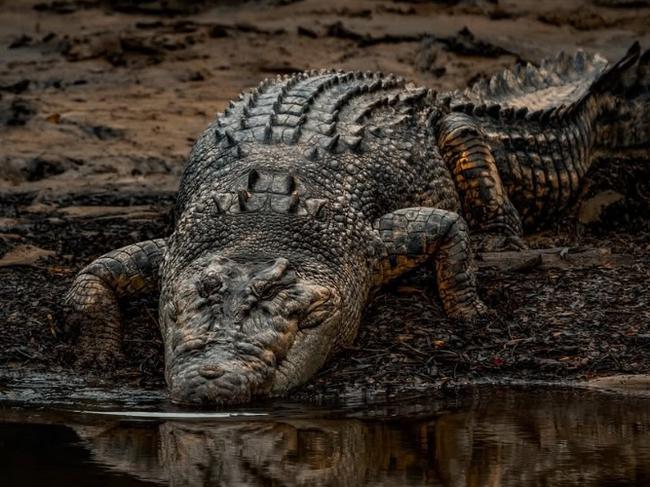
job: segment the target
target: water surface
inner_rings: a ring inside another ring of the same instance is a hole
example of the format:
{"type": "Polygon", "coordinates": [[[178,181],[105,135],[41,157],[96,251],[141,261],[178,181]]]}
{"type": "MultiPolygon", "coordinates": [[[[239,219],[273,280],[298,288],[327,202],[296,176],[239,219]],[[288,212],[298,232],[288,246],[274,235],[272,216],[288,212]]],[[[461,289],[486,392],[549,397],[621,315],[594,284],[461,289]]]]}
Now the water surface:
{"type": "Polygon", "coordinates": [[[492,388],[450,399],[430,399],[370,406],[318,407],[289,403],[266,404],[253,408],[214,412],[201,412],[177,409],[152,396],[146,406],[134,408],[116,399],[103,405],[80,403],[54,408],[17,408],[0,401],[0,486],[129,486],[134,485],[213,486],[423,486],[609,486],[650,485],[650,400],[586,392],[492,388]]]}

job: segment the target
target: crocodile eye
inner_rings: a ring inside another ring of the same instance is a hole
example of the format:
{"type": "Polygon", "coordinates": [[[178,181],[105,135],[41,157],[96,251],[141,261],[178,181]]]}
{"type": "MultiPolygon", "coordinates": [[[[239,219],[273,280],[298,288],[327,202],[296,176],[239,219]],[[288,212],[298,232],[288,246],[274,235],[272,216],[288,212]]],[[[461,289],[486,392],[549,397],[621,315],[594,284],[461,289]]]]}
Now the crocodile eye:
{"type": "Polygon", "coordinates": [[[251,294],[255,296],[258,300],[267,301],[273,299],[279,290],[276,283],[271,283],[267,281],[265,282],[258,282],[250,284],[250,290],[251,294]]]}

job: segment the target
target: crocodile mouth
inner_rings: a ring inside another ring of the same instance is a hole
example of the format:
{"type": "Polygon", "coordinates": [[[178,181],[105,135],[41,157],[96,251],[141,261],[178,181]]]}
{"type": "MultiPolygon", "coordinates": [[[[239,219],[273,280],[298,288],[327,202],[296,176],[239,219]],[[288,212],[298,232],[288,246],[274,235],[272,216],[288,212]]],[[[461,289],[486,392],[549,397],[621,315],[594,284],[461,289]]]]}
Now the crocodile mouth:
{"type": "Polygon", "coordinates": [[[293,388],[307,382],[322,366],[328,358],[333,350],[336,342],[336,334],[340,326],[342,312],[339,308],[332,312],[327,312],[326,318],[318,318],[318,324],[310,327],[301,327],[298,331],[293,344],[286,356],[277,366],[271,386],[269,396],[281,396],[293,388]]]}
{"type": "Polygon", "coordinates": [[[209,269],[202,275],[194,276],[177,287],[177,295],[160,309],[165,338],[166,374],[172,401],[182,404],[203,405],[229,405],[249,402],[252,398],[280,395],[309,379],[325,362],[336,340],[335,334],[341,315],[341,301],[336,290],[293,275],[275,279],[275,286],[261,286],[251,284],[250,276],[218,280],[222,283],[206,293],[206,275],[215,280],[214,269],[209,269]]]}
{"type": "Polygon", "coordinates": [[[289,348],[295,340],[295,325],[287,322],[281,330],[277,325],[277,319],[276,324],[266,323],[267,331],[251,336],[236,333],[229,336],[221,336],[217,333],[210,331],[178,341],[173,350],[168,366],[168,379],[172,401],[183,404],[222,405],[244,403],[250,401],[253,396],[268,395],[277,368],[284,358],[285,348],[289,348]]]}
{"type": "Polygon", "coordinates": [[[172,401],[181,404],[204,405],[231,405],[249,402],[255,397],[265,397],[281,395],[309,379],[324,363],[330,353],[334,329],[340,320],[341,312],[328,305],[322,304],[308,314],[303,322],[274,319],[266,323],[267,330],[252,336],[234,336],[229,339],[209,332],[200,337],[189,337],[176,343],[170,364],[169,382],[172,401]]]}

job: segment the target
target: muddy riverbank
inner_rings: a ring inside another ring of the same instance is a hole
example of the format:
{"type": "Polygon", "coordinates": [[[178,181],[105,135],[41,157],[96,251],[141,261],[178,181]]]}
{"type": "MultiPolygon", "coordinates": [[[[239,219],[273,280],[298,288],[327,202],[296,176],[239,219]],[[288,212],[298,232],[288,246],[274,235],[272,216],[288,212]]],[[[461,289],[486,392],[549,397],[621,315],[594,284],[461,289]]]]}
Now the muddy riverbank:
{"type": "MultiPolygon", "coordinates": [[[[189,10],[183,2],[73,1],[0,3],[0,370],[10,373],[42,372],[97,375],[119,383],[163,387],[162,362],[155,296],[125,305],[127,362],[110,371],[82,370],[76,366],[75,332],[65,324],[60,300],[77,270],[103,252],[140,240],[163,236],[184,160],[194,139],[237,92],[275,74],[325,67],[393,72],[440,91],[459,87],[519,61],[539,62],[543,57],[580,47],[615,60],[635,39],[650,47],[650,4],[619,1],[532,2],[280,1],[195,3],[189,10]]],[[[599,158],[591,171],[583,205],[574,207],[565,218],[527,240],[532,248],[556,248],[562,258],[550,266],[532,262],[505,267],[479,261],[480,295],[497,313],[495,318],[472,325],[459,325],[444,317],[428,275],[421,271],[390,286],[370,305],[355,347],[339,355],[295,397],[387,391],[391,394],[451,387],[462,383],[519,380],[581,381],[602,375],[650,373],[650,169],[646,150],[599,158]]]]}

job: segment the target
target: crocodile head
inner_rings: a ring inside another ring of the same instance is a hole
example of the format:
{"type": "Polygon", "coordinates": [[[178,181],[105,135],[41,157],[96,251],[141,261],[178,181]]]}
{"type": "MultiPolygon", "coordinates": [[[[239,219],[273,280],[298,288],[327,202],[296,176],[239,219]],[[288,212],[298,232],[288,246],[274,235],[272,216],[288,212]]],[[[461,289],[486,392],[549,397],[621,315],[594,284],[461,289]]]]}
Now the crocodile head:
{"type": "Polygon", "coordinates": [[[187,211],[176,226],[162,271],[160,322],[165,348],[166,379],[173,400],[180,403],[207,404],[234,404],[248,402],[251,398],[280,395],[308,380],[336,350],[350,342],[356,334],[366,297],[367,273],[363,271],[368,260],[353,245],[365,248],[365,242],[333,219],[330,211],[316,217],[299,209],[294,213],[261,209],[228,214],[211,202],[198,212],[187,211]]]}
{"type": "Polygon", "coordinates": [[[256,260],[231,258],[216,254],[200,258],[191,263],[174,283],[173,298],[165,305],[167,312],[165,317],[166,373],[173,401],[184,403],[227,404],[246,402],[252,397],[280,394],[305,381],[322,365],[332,348],[341,318],[341,300],[337,289],[314,276],[301,273],[284,257],[256,260]]]}

